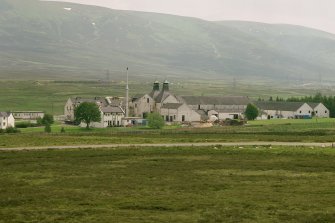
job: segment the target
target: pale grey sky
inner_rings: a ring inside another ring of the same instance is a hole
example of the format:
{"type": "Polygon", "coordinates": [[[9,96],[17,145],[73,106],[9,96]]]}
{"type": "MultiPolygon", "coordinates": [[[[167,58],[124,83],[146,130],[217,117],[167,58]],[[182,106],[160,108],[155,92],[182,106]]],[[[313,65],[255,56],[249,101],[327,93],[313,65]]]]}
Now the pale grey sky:
{"type": "Polygon", "coordinates": [[[196,17],[208,20],[242,20],[263,22],[270,23],[282,23],[300,25],[319,29],[335,33],[335,0],[56,0],[59,1],[65,1],[103,6],[115,9],[156,12],[186,16],[196,17]]]}

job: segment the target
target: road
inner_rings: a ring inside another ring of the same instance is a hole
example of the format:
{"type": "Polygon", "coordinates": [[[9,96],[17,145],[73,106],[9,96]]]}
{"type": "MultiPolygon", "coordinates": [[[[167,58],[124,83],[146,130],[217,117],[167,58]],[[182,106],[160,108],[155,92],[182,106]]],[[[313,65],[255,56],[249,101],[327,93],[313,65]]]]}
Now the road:
{"type": "Polygon", "coordinates": [[[32,147],[28,147],[6,148],[0,148],[0,151],[12,151],[35,150],[45,150],[52,149],[56,150],[61,149],[59,150],[66,149],[88,149],[93,148],[91,149],[102,148],[110,148],[143,147],[192,147],[192,146],[196,147],[219,146],[230,147],[234,146],[238,147],[249,146],[281,146],[304,147],[317,147],[322,148],[331,147],[335,147],[335,143],[314,143],[292,142],[222,142],[224,143],[216,142],[209,142],[207,143],[170,143],[148,144],[114,144],[92,145],[82,145],[60,146],[52,146],[32,147]]]}

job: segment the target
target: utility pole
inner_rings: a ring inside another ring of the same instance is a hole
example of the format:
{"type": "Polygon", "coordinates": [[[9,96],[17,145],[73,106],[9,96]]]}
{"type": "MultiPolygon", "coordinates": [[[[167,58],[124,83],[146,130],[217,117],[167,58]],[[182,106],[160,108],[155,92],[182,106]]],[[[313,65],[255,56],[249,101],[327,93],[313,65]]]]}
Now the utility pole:
{"type": "Polygon", "coordinates": [[[129,70],[127,66],[127,75],[126,90],[126,117],[129,117],[129,107],[128,103],[129,99],[129,91],[128,76],[128,70],[129,70]]]}

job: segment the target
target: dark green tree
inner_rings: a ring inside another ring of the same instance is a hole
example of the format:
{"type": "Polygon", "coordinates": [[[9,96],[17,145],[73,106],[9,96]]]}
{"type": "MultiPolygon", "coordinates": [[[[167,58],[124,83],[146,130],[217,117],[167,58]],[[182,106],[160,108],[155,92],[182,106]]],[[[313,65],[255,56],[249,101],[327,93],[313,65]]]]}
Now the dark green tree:
{"type": "Polygon", "coordinates": [[[46,133],[51,133],[51,125],[48,123],[46,123],[44,130],[46,133]]]}
{"type": "Polygon", "coordinates": [[[148,125],[150,128],[159,129],[163,128],[165,124],[163,117],[158,113],[154,112],[156,113],[152,113],[148,114],[147,118],[148,122],[148,125]]]}
{"type": "Polygon", "coordinates": [[[259,111],[257,107],[253,104],[250,104],[250,102],[247,106],[245,113],[246,118],[249,120],[254,120],[258,117],[259,113],[259,111]]]}
{"type": "Polygon", "coordinates": [[[76,107],[74,112],[75,120],[77,123],[81,123],[82,122],[86,123],[86,128],[89,129],[89,126],[91,122],[100,122],[101,120],[101,113],[99,108],[97,104],[95,103],[87,102],[83,102],[77,107],[76,107]]]}
{"type": "Polygon", "coordinates": [[[49,114],[45,114],[43,118],[42,117],[42,121],[41,121],[43,125],[47,125],[48,124],[50,125],[54,123],[54,119],[53,115],[49,114]]]}

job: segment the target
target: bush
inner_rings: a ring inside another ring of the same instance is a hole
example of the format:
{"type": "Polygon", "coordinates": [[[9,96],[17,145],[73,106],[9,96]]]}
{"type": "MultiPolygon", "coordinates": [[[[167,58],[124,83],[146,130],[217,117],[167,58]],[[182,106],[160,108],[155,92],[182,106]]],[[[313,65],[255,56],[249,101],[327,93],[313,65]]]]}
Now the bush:
{"type": "Polygon", "coordinates": [[[37,127],[41,125],[39,125],[34,123],[26,122],[20,122],[15,124],[16,128],[22,128],[37,127]]]}
{"type": "Polygon", "coordinates": [[[10,127],[6,129],[5,132],[6,133],[19,133],[20,132],[17,128],[11,127],[10,127]]]}
{"type": "Polygon", "coordinates": [[[65,128],[63,126],[61,129],[61,133],[65,133],[65,128]]]}
{"type": "Polygon", "coordinates": [[[45,132],[47,133],[51,133],[51,127],[49,123],[47,123],[44,129],[45,132]]]}
{"type": "Polygon", "coordinates": [[[259,113],[258,108],[253,104],[248,104],[245,112],[245,115],[248,120],[254,120],[258,117],[259,113]]]}
{"type": "Polygon", "coordinates": [[[164,127],[165,123],[163,117],[158,113],[153,113],[149,114],[147,118],[148,122],[148,126],[151,128],[156,129],[160,129],[164,127]]]}
{"type": "Polygon", "coordinates": [[[45,125],[49,124],[50,125],[54,123],[54,119],[53,115],[49,114],[45,114],[43,118],[42,119],[42,124],[45,125]]]}

